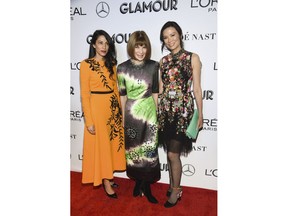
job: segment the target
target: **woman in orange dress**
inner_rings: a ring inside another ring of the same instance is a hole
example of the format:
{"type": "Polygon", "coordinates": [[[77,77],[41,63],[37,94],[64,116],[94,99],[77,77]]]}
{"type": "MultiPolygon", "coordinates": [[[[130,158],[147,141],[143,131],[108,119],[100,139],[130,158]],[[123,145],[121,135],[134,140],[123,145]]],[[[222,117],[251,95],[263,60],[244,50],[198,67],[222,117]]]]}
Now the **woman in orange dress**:
{"type": "Polygon", "coordinates": [[[113,180],[113,173],[116,171],[125,171],[126,167],[124,139],[124,131],[122,123],[122,115],[117,84],[116,67],[117,62],[116,58],[115,45],[108,33],[102,30],[96,30],[93,35],[90,44],[89,58],[82,61],[80,68],[81,99],[85,122],[83,150],[82,173],[82,183],[91,183],[95,186],[103,184],[104,189],[108,197],[118,198],[113,188],[119,186],[113,180]]]}

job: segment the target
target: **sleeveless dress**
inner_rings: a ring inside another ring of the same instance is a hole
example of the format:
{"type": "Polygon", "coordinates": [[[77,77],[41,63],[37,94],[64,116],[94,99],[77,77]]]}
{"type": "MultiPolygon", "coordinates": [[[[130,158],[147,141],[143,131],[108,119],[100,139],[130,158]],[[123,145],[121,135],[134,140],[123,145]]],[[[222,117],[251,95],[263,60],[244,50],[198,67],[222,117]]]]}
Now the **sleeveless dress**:
{"type": "Polygon", "coordinates": [[[160,179],[160,166],[158,152],[158,130],[156,106],[151,93],[159,93],[159,84],[158,77],[159,63],[152,60],[145,61],[143,65],[138,66],[134,65],[130,59],[117,66],[117,72],[120,92],[120,96],[127,96],[127,100],[125,108],[125,143],[127,167],[127,176],[132,179],[143,180],[153,182],[160,179]]]}
{"type": "Polygon", "coordinates": [[[193,79],[192,72],[191,61],[192,53],[181,49],[178,53],[174,54],[170,53],[162,58],[162,64],[160,67],[161,76],[163,84],[163,93],[159,97],[158,113],[159,129],[159,146],[163,146],[166,152],[168,146],[171,141],[175,140],[179,142],[177,153],[181,153],[181,155],[187,156],[192,149],[192,139],[189,139],[185,134],[187,128],[194,113],[194,106],[193,97],[191,92],[192,80],[193,79]]]}
{"type": "Polygon", "coordinates": [[[117,85],[116,66],[113,67],[114,71],[113,79],[109,79],[109,71],[104,65],[104,61],[97,61],[91,58],[91,59],[82,60],[80,68],[80,79],[81,93],[82,107],[84,114],[85,123],[83,149],[82,174],[82,183],[91,183],[95,186],[102,184],[102,179],[113,179],[113,171],[125,171],[126,167],[124,137],[124,129],[122,126],[122,117],[119,97],[119,93],[117,85]],[[87,126],[95,125],[95,135],[90,134],[87,128],[87,126]]]}

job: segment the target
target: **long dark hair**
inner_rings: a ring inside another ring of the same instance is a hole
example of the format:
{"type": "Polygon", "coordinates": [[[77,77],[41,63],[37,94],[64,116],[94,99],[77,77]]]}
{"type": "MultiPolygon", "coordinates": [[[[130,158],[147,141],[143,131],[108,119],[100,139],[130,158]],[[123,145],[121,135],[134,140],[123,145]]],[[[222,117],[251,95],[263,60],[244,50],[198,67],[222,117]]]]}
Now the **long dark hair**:
{"type": "Polygon", "coordinates": [[[161,29],[160,34],[160,40],[162,43],[161,49],[162,53],[165,46],[164,40],[163,37],[163,32],[166,28],[170,27],[174,27],[178,33],[180,37],[180,45],[182,49],[183,47],[182,32],[182,30],[180,26],[175,22],[173,21],[169,21],[165,23],[161,29]]]}
{"type": "Polygon", "coordinates": [[[113,67],[115,65],[117,65],[116,52],[115,46],[114,42],[108,33],[103,30],[96,30],[93,35],[91,40],[90,41],[89,58],[93,58],[96,54],[95,48],[93,46],[98,38],[98,37],[103,35],[106,39],[109,45],[109,48],[107,53],[105,57],[105,66],[107,67],[110,74],[110,79],[113,74],[114,74],[113,67]]]}

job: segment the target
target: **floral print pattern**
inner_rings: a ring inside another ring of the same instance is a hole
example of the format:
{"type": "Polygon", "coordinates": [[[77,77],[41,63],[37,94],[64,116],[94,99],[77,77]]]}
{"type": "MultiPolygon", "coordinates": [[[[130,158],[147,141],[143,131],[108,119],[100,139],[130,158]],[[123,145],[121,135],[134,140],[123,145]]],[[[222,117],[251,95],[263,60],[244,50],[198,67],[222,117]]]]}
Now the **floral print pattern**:
{"type": "Polygon", "coordinates": [[[192,82],[193,78],[192,74],[191,61],[192,53],[181,49],[178,53],[174,54],[170,53],[162,58],[162,64],[160,67],[162,77],[163,87],[163,93],[159,97],[160,100],[158,112],[159,129],[163,132],[165,125],[166,120],[171,123],[176,120],[176,133],[185,132],[191,119],[193,115],[194,106],[193,99],[191,92],[192,82]]]}

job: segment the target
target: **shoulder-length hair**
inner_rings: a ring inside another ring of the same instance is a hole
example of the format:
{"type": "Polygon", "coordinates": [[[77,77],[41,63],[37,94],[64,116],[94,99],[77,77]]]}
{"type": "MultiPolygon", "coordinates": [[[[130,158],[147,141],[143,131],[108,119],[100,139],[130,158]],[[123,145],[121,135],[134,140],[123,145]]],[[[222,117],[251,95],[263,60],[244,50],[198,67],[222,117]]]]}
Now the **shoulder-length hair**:
{"type": "Polygon", "coordinates": [[[144,60],[149,60],[151,57],[151,44],[149,38],[145,32],[143,31],[134,31],[130,36],[127,45],[127,52],[129,56],[133,59],[135,59],[135,55],[134,50],[135,52],[135,47],[139,45],[141,46],[145,45],[147,49],[147,51],[144,60]]]}

